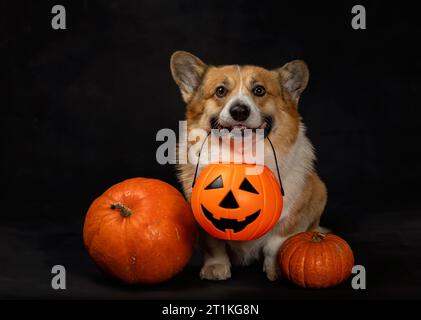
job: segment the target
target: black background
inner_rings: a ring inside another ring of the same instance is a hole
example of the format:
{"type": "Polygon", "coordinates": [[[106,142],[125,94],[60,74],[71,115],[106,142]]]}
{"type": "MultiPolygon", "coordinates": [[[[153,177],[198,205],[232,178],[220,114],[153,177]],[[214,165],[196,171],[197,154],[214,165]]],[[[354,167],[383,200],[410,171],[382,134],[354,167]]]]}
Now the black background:
{"type": "Polygon", "coordinates": [[[2,153],[1,160],[0,297],[7,298],[278,298],[421,298],[421,222],[419,198],[421,172],[419,158],[421,66],[419,13],[410,2],[360,1],[356,2],[232,1],[10,1],[1,3],[2,98],[1,127],[2,153]],[[197,253],[184,272],[166,284],[150,287],[129,287],[107,278],[96,269],[84,250],[81,236],[84,216],[91,201],[111,185],[127,178],[139,176],[159,178],[178,187],[173,166],[160,166],[155,159],[157,131],[162,128],[176,128],[184,116],[184,105],[169,72],[169,57],[174,50],[188,50],[211,64],[255,64],[270,68],[278,67],[290,60],[299,58],[307,61],[311,73],[310,82],[299,107],[318,156],[317,168],[329,191],[329,201],[322,223],[349,241],[354,250],[356,262],[367,268],[367,291],[354,291],[348,281],[337,288],[320,291],[302,290],[282,281],[273,283],[266,280],[259,265],[234,270],[232,280],[219,283],[198,280],[200,261],[197,253]],[[62,263],[67,269],[67,290],[55,291],[50,288],[51,266],[62,263]],[[351,25],[351,7],[356,4],[364,4],[367,10],[367,30],[352,30],[351,25]],[[63,4],[67,11],[67,30],[52,30],[51,25],[51,9],[54,4],[63,4]]]}

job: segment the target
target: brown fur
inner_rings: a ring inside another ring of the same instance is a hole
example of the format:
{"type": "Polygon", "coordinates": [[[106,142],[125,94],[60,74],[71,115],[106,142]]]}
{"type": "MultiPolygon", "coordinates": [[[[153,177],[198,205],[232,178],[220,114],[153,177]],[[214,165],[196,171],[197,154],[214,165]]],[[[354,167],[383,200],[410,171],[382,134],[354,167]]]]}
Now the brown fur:
{"type": "Polygon", "coordinates": [[[319,227],[320,214],[323,210],[326,204],[327,198],[327,194],[325,186],[316,173],[312,173],[307,177],[304,189],[301,195],[288,218],[283,221],[283,227],[280,232],[282,237],[287,237],[295,233],[295,231],[299,226],[301,221],[307,217],[304,216],[314,217],[310,220],[313,220],[311,224],[306,231],[315,230],[319,227]]]}

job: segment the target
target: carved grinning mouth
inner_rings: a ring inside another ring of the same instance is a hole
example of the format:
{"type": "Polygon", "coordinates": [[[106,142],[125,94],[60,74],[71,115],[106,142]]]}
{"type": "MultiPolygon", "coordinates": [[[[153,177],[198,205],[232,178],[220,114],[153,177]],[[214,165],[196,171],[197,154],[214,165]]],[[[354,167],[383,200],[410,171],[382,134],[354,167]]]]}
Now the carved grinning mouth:
{"type": "Polygon", "coordinates": [[[245,227],[256,220],[259,215],[261,210],[260,209],[258,210],[254,213],[246,217],[244,221],[239,221],[236,219],[231,219],[223,218],[217,219],[213,217],[213,214],[202,205],[201,206],[202,210],[207,219],[218,229],[224,232],[228,229],[232,230],[236,233],[242,231],[245,227]]]}

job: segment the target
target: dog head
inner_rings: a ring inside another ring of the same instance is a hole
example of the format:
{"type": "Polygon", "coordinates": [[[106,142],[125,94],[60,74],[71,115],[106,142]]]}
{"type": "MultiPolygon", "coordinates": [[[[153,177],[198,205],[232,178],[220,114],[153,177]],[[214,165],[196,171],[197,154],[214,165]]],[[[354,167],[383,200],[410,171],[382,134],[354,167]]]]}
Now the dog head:
{"type": "Polygon", "coordinates": [[[297,107],[300,96],[308,82],[309,74],[307,66],[303,61],[297,60],[290,62],[275,70],[269,70],[255,66],[240,66],[236,65],[216,66],[208,66],[197,57],[187,52],[177,51],[171,56],[171,70],[173,78],[179,87],[183,98],[187,105],[187,112],[186,116],[189,128],[216,129],[265,129],[265,134],[282,139],[283,144],[292,144],[297,137],[300,121],[297,107]]]}

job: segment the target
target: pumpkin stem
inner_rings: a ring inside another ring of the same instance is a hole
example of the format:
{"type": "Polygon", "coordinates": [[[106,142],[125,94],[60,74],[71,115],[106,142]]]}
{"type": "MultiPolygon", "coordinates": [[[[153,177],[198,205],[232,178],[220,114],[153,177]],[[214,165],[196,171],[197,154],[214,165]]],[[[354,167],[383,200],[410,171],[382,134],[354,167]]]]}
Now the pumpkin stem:
{"type": "Polygon", "coordinates": [[[319,242],[323,240],[326,236],[324,233],[316,232],[313,233],[312,241],[315,242],[319,242]]]}
{"type": "Polygon", "coordinates": [[[121,203],[114,203],[112,204],[111,205],[111,209],[114,210],[116,209],[119,210],[122,217],[127,217],[131,216],[132,212],[130,208],[127,207],[121,203]]]}

